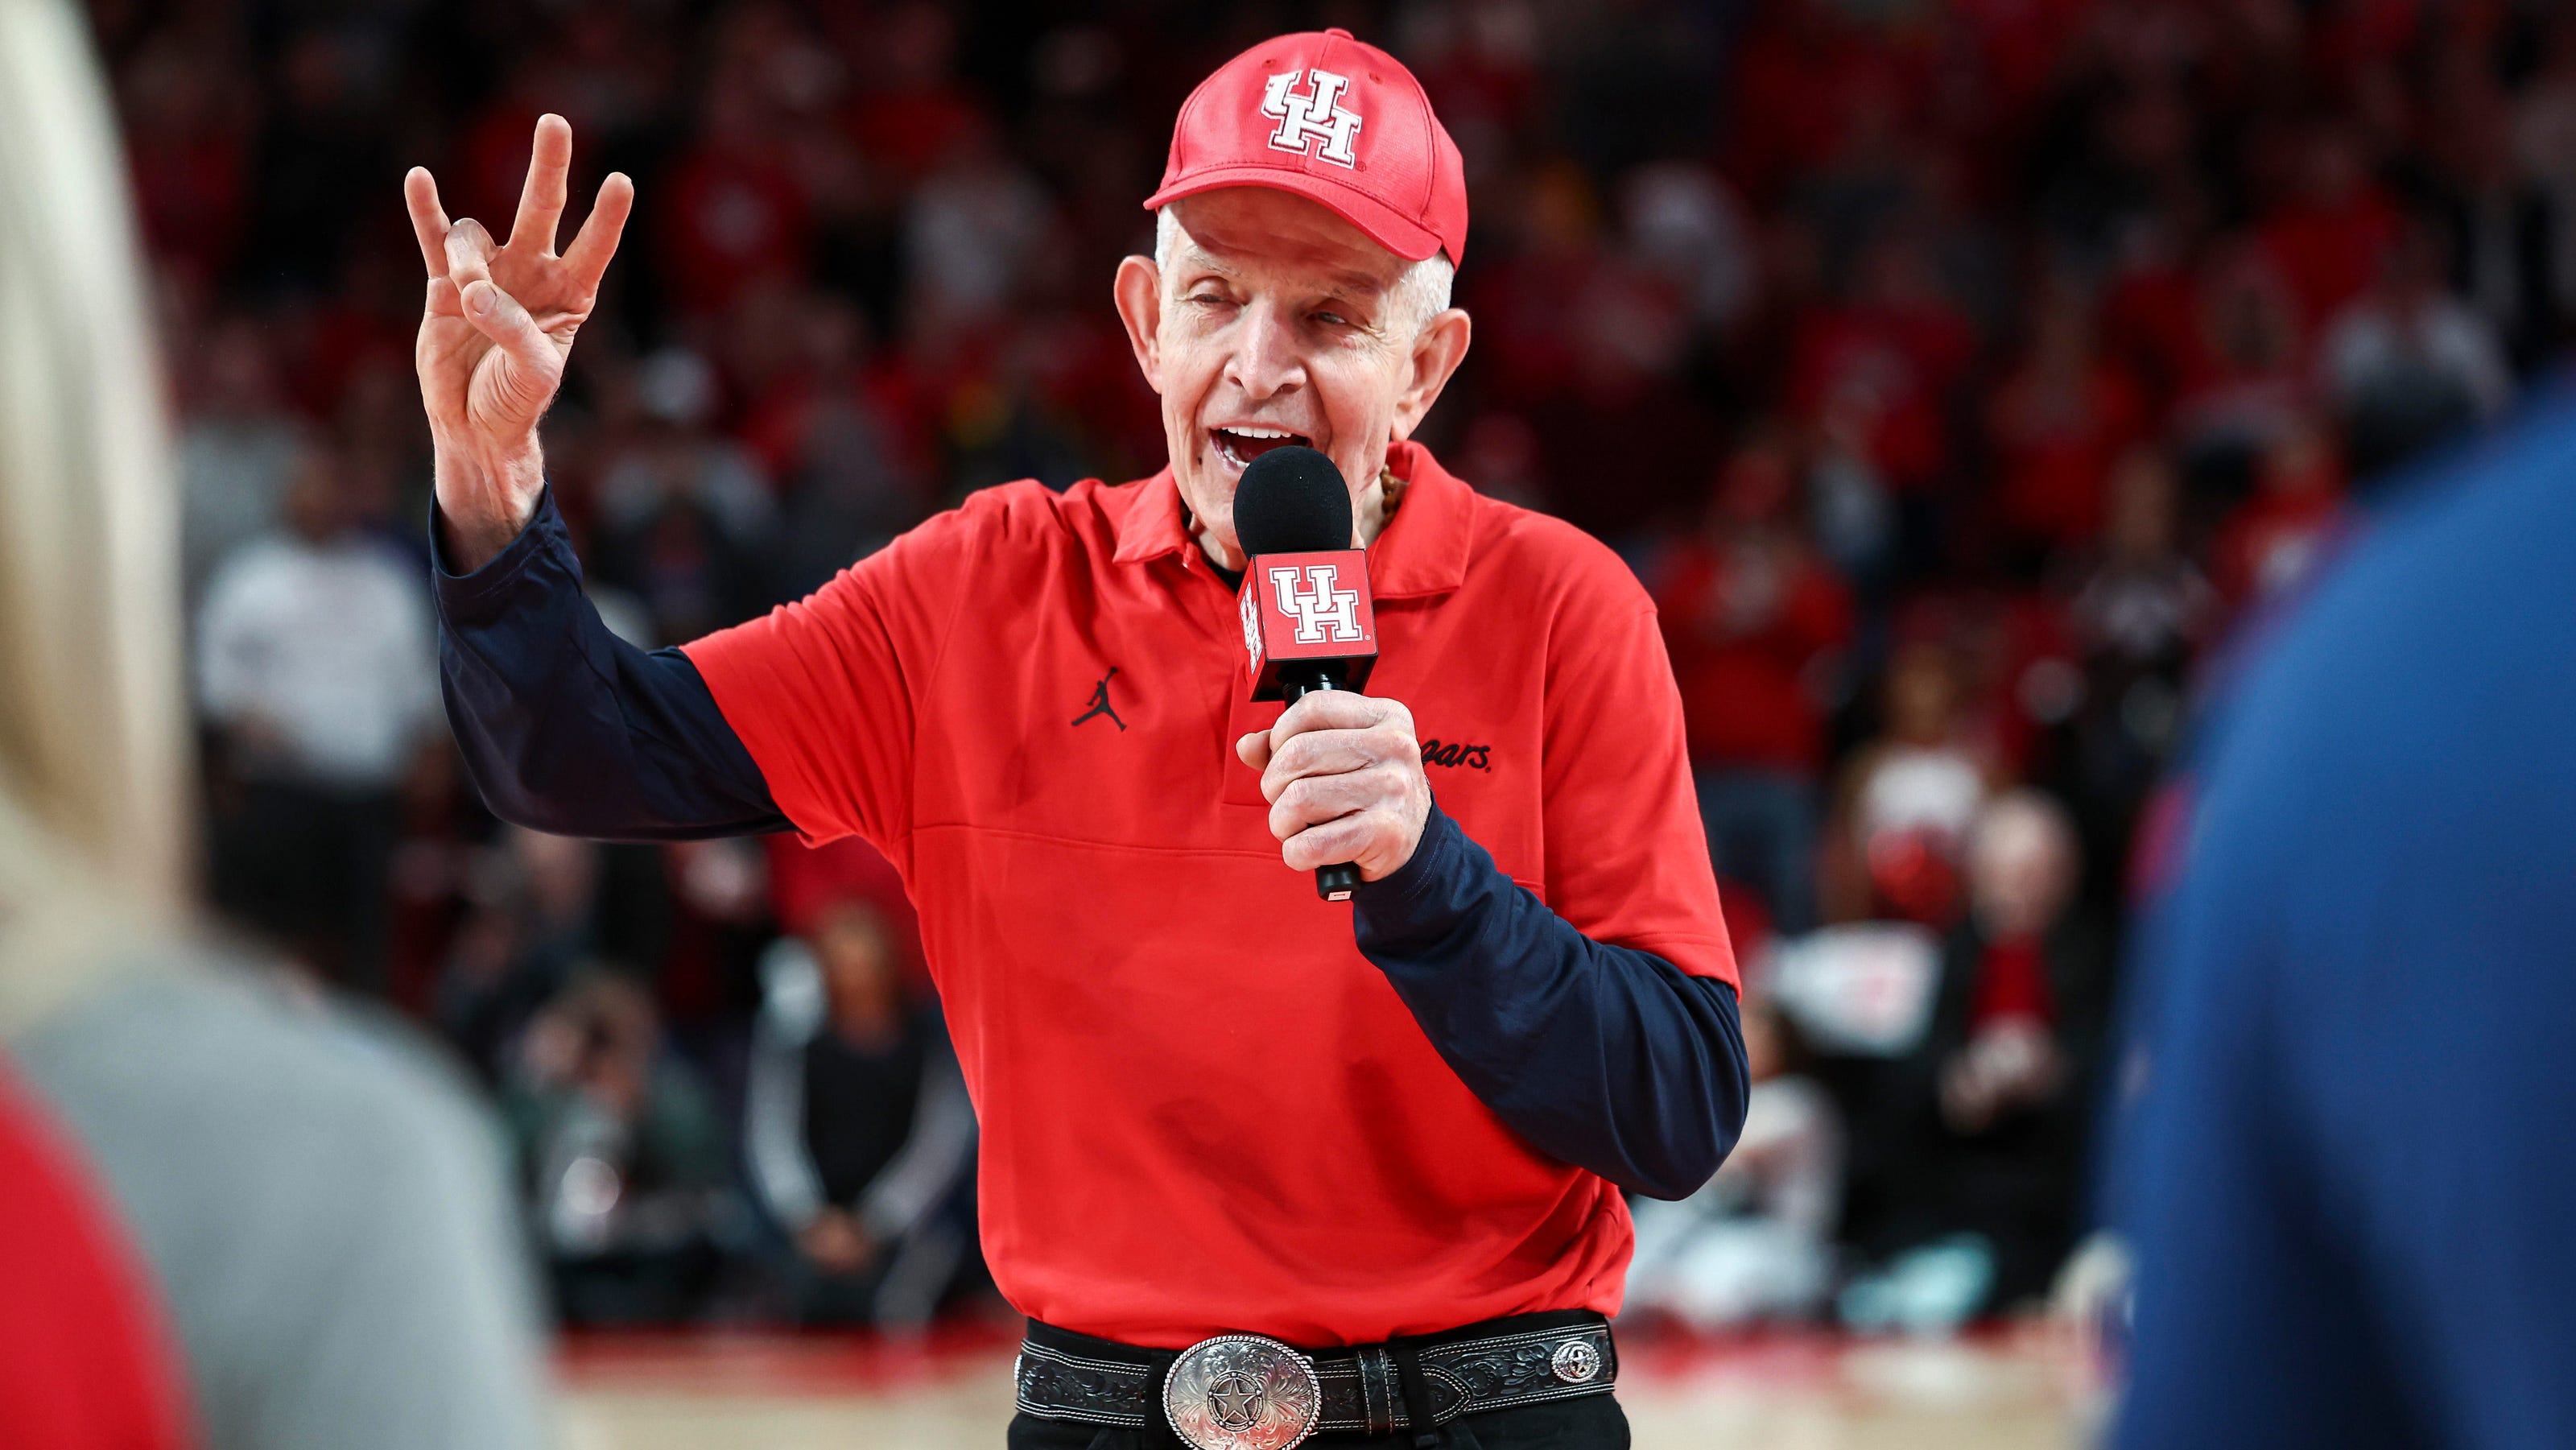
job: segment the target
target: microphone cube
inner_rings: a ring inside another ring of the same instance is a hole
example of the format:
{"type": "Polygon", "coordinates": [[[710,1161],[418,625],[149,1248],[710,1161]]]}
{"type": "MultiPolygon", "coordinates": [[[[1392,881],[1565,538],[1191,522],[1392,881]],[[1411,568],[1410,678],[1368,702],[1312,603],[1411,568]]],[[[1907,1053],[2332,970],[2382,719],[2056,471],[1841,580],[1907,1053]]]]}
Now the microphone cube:
{"type": "Polygon", "coordinates": [[[1340,688],[1361,689],[1376,660],[1377,642],[1365,549],[1258,555],[1248,560],[1239,601],[1254,701],[1286,699],[1287,678],[1327,670],[1340,688]]]}

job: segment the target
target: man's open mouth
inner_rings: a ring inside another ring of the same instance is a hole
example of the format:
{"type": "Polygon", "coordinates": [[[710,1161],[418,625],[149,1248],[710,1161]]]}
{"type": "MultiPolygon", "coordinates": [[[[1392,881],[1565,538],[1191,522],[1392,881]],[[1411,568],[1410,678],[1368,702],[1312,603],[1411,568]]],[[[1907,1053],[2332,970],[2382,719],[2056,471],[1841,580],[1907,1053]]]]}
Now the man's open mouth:
{"type": "Polygon", "coordinates": [[[1252,460],[1273,449],[1285,446],[1312,446],[1308,436],[1282,429],[1243,425],[1210,428],[1212,445],[1221,462],[1232,471],[1239,472],[1252,460]]]}

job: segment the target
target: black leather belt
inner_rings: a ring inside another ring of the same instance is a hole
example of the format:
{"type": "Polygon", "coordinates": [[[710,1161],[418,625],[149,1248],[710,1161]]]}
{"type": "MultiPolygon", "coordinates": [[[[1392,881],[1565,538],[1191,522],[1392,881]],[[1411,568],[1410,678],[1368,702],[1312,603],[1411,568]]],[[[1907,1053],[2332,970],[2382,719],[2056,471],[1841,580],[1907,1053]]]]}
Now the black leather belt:
{"type": "Polygon", "coordinates": [[[1461,1416],[1610,1392],[1618,1363],[1607,1320],[1590,1311],[1559,1311],[1506,1318],[1386,1344],[1303,1351],[1257,1335],[1219,1335],[1180,1351],[1149,1350],[1031,1322],[1015,1370],[1018,1409],[1035,1417],[1149,1431],[1148,1444],[1160,1441],[1163,1428],[1194,1450],[1288,1450],[1314,1433],[1389,1434],[1418,1427],[1417,1445],[1434,1443],[1437,1426],[1461,1416]]]}

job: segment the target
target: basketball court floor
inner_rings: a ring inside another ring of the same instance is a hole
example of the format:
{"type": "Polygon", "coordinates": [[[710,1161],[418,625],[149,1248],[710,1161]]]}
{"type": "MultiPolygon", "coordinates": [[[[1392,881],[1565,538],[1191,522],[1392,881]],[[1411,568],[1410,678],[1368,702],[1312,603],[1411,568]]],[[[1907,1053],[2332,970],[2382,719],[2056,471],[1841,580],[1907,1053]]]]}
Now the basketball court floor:
{"type": "MultiPolygon", "coordinates": [[[[1623,1342],[1621,1395],[1642,1450],[2074,1450],[2085,1442],[2091,1396],[2079,1354],[2045,1331],[2029,1328],[1943,1342],[1857,1341],[1820,1334],[1771,1334],[1743,1339],[1623,1342]]],[[[1012,1335],[999,1327],[946,1332],[931,1344],[907,1347],[859,1337],[697,1335],[599,1338],[567,1345],[562,1358],[565,1450],[998,1450],[1010,1411],[1012,1335]]]]}

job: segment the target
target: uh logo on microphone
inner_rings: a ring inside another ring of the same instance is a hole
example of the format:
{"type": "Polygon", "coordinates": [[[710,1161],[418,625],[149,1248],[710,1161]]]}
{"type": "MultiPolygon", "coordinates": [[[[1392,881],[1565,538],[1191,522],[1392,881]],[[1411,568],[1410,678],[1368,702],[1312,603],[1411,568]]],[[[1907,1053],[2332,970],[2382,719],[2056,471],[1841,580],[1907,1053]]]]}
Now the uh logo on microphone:
{"type": "Polygon", "coordinates": [[[1339,565],[1319,564],[1299,569],[1282,565],[1264,570],[1282,612],[1297,619],[1294,636],[1298,643],[1356,643],[1365,637],[1358,620],[1359,590],[1339,588],[1339,565]],[[1301,572],[1306,586],[1301,590],[1299,582],[1301,572]]]}
{"type": "Polygon", "coordinates": [[[1309,678],[1327,672],[1340,688],[1361,689],[1375,662],[1377,643],[1364,549],[1262,555],[1249,561],[1239,602],[1255,700],[1284,699],[1286,676],[1309,678]]]}

